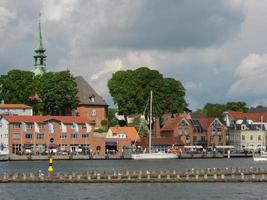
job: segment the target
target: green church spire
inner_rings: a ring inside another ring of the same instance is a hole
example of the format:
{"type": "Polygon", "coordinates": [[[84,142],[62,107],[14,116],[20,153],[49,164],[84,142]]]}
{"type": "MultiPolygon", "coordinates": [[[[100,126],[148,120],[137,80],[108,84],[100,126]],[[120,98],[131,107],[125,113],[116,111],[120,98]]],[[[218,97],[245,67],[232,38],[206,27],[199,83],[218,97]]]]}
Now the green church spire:
{"type": "Polygon", "coordinates": [[[41,75],[45,73],[46,71],[46,57],[45,52],[46,50],[44,48],[42,39],[41,24],[41,13],[38,20],[38,31],[37,36],[36,47],[34,51],[35,52],[34,59],[34,69],[33,67],[32,71],[36,76],[38,75],[41,75]]]}

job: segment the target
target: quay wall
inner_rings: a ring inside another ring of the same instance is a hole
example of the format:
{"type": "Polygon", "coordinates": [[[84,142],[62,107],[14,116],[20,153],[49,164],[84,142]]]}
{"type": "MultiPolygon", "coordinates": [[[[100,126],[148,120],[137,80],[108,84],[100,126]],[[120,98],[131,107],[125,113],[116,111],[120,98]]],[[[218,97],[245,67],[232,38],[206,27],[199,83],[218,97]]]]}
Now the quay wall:
{"type": "Polygon", "coordinates": [[[190,182],[195,183],[201,182],[205,183],[214,182],[267,182],[267,169],[259,168],[225,168],[221,169],[211,168],[199,170],[195,169],[188,170],[183,172],[174,170],[162,171],[115,171],[111,173],[107,173],[103,172],[101,173],[95,171],[83,172],[61,173],[51,174],[47,174],[40,172],[38,174],[34,173],[17,173],[9,174],[5,173],[0,175],[0,183],[177,183],[190,182]]]}

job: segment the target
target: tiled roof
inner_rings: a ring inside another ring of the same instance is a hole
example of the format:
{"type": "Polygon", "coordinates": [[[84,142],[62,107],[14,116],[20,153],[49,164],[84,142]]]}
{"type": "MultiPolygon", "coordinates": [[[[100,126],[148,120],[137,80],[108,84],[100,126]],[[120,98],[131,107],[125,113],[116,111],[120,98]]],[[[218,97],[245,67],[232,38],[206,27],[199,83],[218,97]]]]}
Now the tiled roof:
{"type": "Polygon", "coordinates": [[[0,109],[20,109],[31,108],[33,107],[23,104],[0,104],[0,109]]]}
{"type": "Polygon", "coordinates": [[[208,118],[199,118],[197,119],[201,126],[203,130],[207,130],[208,128],[215,119],[215,117],[210,117],[208,118]]]}
{"type": "Polygon", "coordinates": [[[28,116],[18,115],[15,115],[11,116],[4,116],[5,119],[11,123],[18,123],[23,122],[28,123],[39,122],[39,123],[51,120],[55,120],[59,121],[63,123],[90,123],[92,122],[91,119],[85,117],[73,116],[28,116]]]}
{"type": "Polygon", "coordinates": [[[110,127],[110,128],[113,134],[114,133],[120,133],[122,132],[126,134],[128,139],[129,138],[130,138],[132,142],[133,141],[138,141],[140,140],[140,136],[139,135],[134,127],[122,127],[116,126],[114,127],[110,127]]]}
{"type": "Polygon", "coordinates": [[[263,113],[251,113],[235,112],[229,112],[229,115],[235,120],[241,119],[254,120],[252,121],[260,122],[262,117],[263,121],[267,121],[267,112],[263,113]]]}
{"type": "Polygon", "coordinates": [[[87,105],[103,105],[107,106],[107,104],[103,98],[98,94],[97,93],[89,84],[82,76],[78,76],[74,78],[77,85],[78,90],[78,94],[77,95],[80,103],[78,104],[87,105]],[[91,101],[90,99],[93,95],[94,97],[94,101],[91,101]]]}
{"type": "Polygon", "coordinates": [[[175,118],[171,118],[165,122],[164,126],[161,128],[161,131],[171,131],[175,129],[180,121],[184,118],[180,117],[177,117],[175,118]]]}

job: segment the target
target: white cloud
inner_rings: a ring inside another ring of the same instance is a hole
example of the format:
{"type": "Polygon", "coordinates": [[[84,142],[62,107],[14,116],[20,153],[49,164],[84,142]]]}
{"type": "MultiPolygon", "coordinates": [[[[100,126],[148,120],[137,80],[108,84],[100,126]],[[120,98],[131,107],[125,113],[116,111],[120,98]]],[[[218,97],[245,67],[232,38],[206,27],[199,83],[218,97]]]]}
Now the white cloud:
{"type": "Polygon", "coordinates": [[[100,67],[101,69],[101,70],[91,76],[91,80],[94,81],[98,80],[99,78],[103,78],[102,76],[108,75],[112,73],[122,69],[122,61],[119,59],[111,59],[113,60],[108,60],[104,62],[104,67],[100,67]]]}
{"type": "Polygon", "coordinates": [[[15,12],[11,12],[11,11],[4,7],[1,7],[0,5],[0,29],[6,26],[10,20],[16,18],[16,14],[15,12]]]}
{"type": "Polygon", "coordinates": [[[266,91],[267,85],[267,54],[251,54],[247,56],[247,57],[243,59],[241,63],[237,68],[235,73],[236,77],[236,81],[234,82],[230,88],[229,93],[228,95],[236,97],[252,97],[260,99],[265,98],[267,99],[267,95],[266,91]]]}
{"type": "Polygon", "coordinates": [[[43,9],[42,11],[46,20],[57,21],[64,20],[65,17],[69,17],[72,13],[76,5],[77,1],[78,0],[47,0],[43,2],[43,9]]]}

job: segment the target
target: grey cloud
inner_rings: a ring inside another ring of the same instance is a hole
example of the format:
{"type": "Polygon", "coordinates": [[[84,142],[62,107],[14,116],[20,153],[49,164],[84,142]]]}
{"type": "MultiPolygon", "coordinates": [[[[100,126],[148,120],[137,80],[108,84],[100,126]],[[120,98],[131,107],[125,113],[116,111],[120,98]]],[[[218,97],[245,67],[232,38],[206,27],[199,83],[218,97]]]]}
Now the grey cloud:
{"type": "Polygon", "coordinates": [[[120,6],[112,4],[106,15],[107,23],[103,26],[96,27],[96,34],[93,35],[92,42],[92,46],[124,48],[145,49],[164,49],[171,50],[187,48],[198,48],[221,44],[230,38],[234,34],[238,32],[245,17],[242,7],[237,10],[228,5],[227,1],[217,0],[204,0],[200,1],[192,0],[169,0],[165,1],[157,0],[142,0],[143,5],[136,10],[135,7],[131,8],[129,3],[128,13],[121,15],[117,14],[121,10],[120,6]]]}

